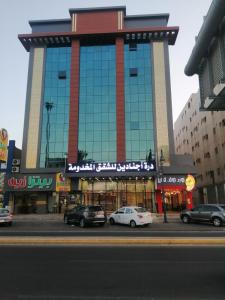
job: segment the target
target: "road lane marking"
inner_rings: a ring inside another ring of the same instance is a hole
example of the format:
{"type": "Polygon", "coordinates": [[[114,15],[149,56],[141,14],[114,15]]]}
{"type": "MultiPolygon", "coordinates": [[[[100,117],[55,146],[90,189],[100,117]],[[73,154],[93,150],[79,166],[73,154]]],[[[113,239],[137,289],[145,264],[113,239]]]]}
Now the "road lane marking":
{"type": "Polygon", "coordinates": [[[143,237],[132,238],[126,237],[79,237],[44,237],[0,237],[0,245],[46,245],[109,245],[163,245],[225,245],[225,238],[198,238],[200,237],[192,238],[179,238],[175,237],[173,238],[169,238],[153,237],[155,238],[143,237]]]}

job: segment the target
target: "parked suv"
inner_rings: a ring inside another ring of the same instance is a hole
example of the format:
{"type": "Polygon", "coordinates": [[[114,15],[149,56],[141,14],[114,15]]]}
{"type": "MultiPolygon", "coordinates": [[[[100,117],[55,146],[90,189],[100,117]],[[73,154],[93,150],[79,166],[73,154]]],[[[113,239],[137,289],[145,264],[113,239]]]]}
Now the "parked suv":
{"type": "Polygon", "coordinates": [[[89,224],[98,224],[103,227],[106,222],[106,217],[105,213],[103,209],[100,205],[89,205],[87,206],[79,206],[72,208],[74,209],[69,210],[64,213],[64,223],[67,224],[79,224],[79,226],[83,228],[84,227],[89,224]]]}
{"type": "Polygon", "coordinates": [[[225,203],[224,205],[220,204],[203,204],[195,207],[190,210],[185,210],[181,212],[180,217],[183,222],[184,223],[188,223],[191,221],[196,221],[209,222],[213,223],[214,226],[222,226],[225,221],[225,203]]]}

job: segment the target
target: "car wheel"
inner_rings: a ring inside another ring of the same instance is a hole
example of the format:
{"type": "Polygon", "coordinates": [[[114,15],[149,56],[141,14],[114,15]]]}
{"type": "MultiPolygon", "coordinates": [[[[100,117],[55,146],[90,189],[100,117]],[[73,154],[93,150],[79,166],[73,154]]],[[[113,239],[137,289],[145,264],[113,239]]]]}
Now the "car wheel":
{"type": "Polygon", "coordinates": [[[188,224],[190,221],[190,217],[188,215],[184,215],[182,218],[183,223],[188,224]]]}
{"type": "Polygon", "coordinates": [[[217,227],[220,227],[222,224],[222,220],[220,218],[216,217],[214,217],[213,220],[213,225],[217,227]]]}
{"type": "Polygon", "coordinates": [[[112,218],[110,218],[109,221],[110,225],[115,225],[115,220],[112,218]]]}
{"type": "Polygon", "coordinates": [[[82,228],[86,227],[85,226],[85,222],[84,218],[82,218],[79,223],[79,226],[82,228]]]}
{"type": "Polygon", "coordinates": [[[69,224],[69,221],[67,216],[65,216],[64,219],[64,224],[69,224]]]}
{"type": "Polygon", "coordinates": [[[104,223],[99,223],[99,226],[102,227],[106,224],[103,222],[104,223]]]}
{"type": "Polygon", "coordinates": [[[9,221],[8,226],[12,226],[12,222],[10,222],[9,221]]]}
{"type": "Polygon", "coordinates": [[[135,228],[136,226],[136,222],[133,220],[130,221],[130,226],[131,228],[135,228]]]}

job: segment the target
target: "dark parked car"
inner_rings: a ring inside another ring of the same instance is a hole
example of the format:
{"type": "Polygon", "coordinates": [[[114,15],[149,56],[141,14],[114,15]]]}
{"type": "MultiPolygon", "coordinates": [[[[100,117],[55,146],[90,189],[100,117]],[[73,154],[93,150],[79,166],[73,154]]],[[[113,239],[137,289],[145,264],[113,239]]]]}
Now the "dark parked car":
{"type": "Polygon", "coordinates": [[[83,228],[84,227],[89,224],[89,225],[94,224],[98,224],[103,227],[106,222],[106,217],[105,213],[103,209],[100,205],[89,205],[87,206],[78,206],[72,209],[65,212],[64,217],[64,223],[67,224],[79,224],[79,226],[83,228]]]}
{"type": "Polygon", "coordinates": [[[190,210],[185,210],[181,212],[180,217],[183,222],[184,223],[188,223],[191,221],[196,221],[209,222],[213,223],[214,226],[222,226],[225,222],[225,204],[203,204],[195,207],[190,210]]]}

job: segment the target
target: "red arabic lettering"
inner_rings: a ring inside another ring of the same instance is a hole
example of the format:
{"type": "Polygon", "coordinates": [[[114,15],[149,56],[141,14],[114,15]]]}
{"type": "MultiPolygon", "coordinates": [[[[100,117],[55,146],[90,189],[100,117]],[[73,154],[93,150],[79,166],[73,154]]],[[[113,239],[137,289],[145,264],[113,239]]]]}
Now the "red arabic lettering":
{"type": "Polygon", "coordinates": [[[8,184],[9,186],[14,188],[15,189],[22,189],[26,187],[27,181],[26,176],[22,177],[24,178],[18,178],[18,179],[14,177],[13,177],[8,180],[8,184]]]}

